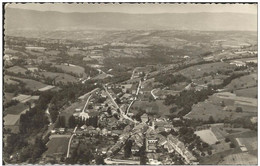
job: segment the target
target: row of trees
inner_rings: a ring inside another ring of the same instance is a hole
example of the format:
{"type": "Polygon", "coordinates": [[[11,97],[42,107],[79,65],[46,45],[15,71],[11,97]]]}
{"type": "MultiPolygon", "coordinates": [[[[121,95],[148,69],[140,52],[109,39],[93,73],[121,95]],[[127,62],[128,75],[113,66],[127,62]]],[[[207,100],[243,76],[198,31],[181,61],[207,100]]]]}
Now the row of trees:
{"type": "Polygon", "coordinates": [[[29,108],[29,111],[28,111],[20,116],[20,132],[24,134],[28,133],[32,134],[34,132],[38,132],[45,127],[49,122],[46,116],[45,115],[45,111],[47,108],[53,96],[54,96],[54,92],[45,92],[41,94],[39,99],[36,103],[35,107],[33,108],[29,108]]]}

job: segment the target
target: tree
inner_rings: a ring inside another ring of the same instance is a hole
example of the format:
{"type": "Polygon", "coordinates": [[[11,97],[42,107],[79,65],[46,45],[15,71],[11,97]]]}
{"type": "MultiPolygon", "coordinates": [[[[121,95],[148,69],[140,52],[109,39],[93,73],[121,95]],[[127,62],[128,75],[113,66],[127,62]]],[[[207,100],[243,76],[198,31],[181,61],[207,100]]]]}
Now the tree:
{"type": "Polygon", "coordinates": [[[132,141],[130,140],[128,140],[125,145],[124,148],[124,156],[125,158],[129,158],[131,155],[132,141]]]}
{"type": "Polygon", "coordinates": [[[142,142],[144,142],[142,147],[141,147],[139,151],[140,155],[140,165],[146,165],[147,159],[147,158],[145,150],[145,146],[146,148],[145,144],[145,140],[142,142]]]}
{"type": "Polygon", "coordinates": [[[229,138],[225,138],[225,142],[230,142],[231,140],[229,138]]]}
{"type": "Polygon", "coordinates": [[[211,124],[215,123],[215,121],[213,117],[211,116],[210,115],[208,122],[211,124]]]}
{"type": "Polygon", "coordinates": [[[231,143],[230,146],[230,148],[235,148],[237,146],[233,143],[231,143]]]}
{"type": "Polygon", "coordinates": [[[58,127],[64,128],[65,126],[66,120],[65,122],[65,117],[64,116],[60,116],[59,115],[58,120],[56,124],[57,126],[55,127],[60,128],[58,127]]]}
{"type": "Polygon", "coordinates": [[[223,107],[225,107],[225,104],[223,100],[221,103],[222,108],[223,107]]]}
{"type": "Polygon", "coordinates": [[[98,155],[95,157],[96,166],[97,165],[105,165],[104,158],[102,156],[98,155]]]}
{"type": "Polygon", "coordinates": [[[210,150],[208,150],[208,155],[212,155],[212,151],[210,150]]]}
{"type": "Polygon", "coordinates": [[[237,112],[240,113],[238,112],[243,112],[243,109],[240,107],[236,107],[236,112],[237,112]]]}
{"type": "Polygon", "coordinates": [[[110,107],[108,107],[107,111],[109,115],[112,115],[112,112],[110,107]]]}
{"type": "Polygon", "coordinates": [[[121,104],[121,100],[118,98],[116,98],[115,101],[117,104],[121,104]]]}
{"type": "Polygon", "coordinates": [[[88,105],[88,109],[93,109],[93,106],[92,105],[88,105]]]}
{"type": "Polygon", "coordinates": [[[76,125],[76,120],[74,116],[72,114],[69,118],[68,123],[69,128],[74,128],[76,125]]]}
{"type": "Polygon", "coordinates": [[[41,139],[37,137],[35,141],[35,145],[34,143],[32,150],[33,149],[32,153],[32,157],[33,161],[36,161],[37,158],[41,157],[42,153],[46,150],[47,150],[47,147],[46,146],[41,139]]]}
{"type": "Polygon", "coordinates": [[[170,109],[170,113],[173,113],[177,111],[177,107],[175,106],[170,109]]]}
{"type": "Polygon", "coordinates": [[[78,154],[79,156],[79,160],[80,164],[90,164],[90,161],[95,158],[94,157],[93,153],[89,150],[85,150],[87,149],[83,150],[80,150],[78,154]]]}

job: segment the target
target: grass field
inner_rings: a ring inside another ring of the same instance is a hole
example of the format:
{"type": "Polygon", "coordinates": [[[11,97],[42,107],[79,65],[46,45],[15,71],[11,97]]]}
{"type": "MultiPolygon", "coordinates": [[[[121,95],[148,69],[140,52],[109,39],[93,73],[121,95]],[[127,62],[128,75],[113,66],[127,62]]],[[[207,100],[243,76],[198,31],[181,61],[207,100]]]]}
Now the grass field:
{"type": "Polygon", "coordinates": [[[258,90],[257,87],[251,87],[253,88],[248,88],[237,90],[234,91],[234,92],[237,96],[248,97],[255,98],[256,97],[258,92],[256,91],[258,90]]]}
{"type": "Polygon", "coordinates": [[[58,137],[56,138],[52,138],[47,144],[47,146],[48,150],[44,153],[47,155],[54,155],[55,153],[66,154],[68,146],[69,138],[67,137],[58,137]]]}
{"type": "Polygon", "coordinates": [[[222,162],[219,164],[226,165],[231,165],[229,164],[236,165],[256,165],[257,163],[257,157],[253,155],[246,153],[239,153],[237,154],[232,154],[225,157],[224,158],[222,162]]]}
{"type": "Polygon", "coordinates": [[[210,129],[208,129],[204,130],[196,131],[195,134],[199,136],[202,140],[203,141],[209,144],[210,145],[215,144],[218,140],[215,135],[210,129]]]}
{"type": "Polygon", "coordinates": [[[26,86],[25,84],[26,88],[28,88],[34,91],[38,90],[39,89],[47,86],[47,85],[38,81],[33,80],[29,79],[20,78],[16,77],[11,77],[9,78],[14,78],[20,80],[26,84],[26,86]]]}
{"type": "Polygon", "coordinates": [[[213,154],[218,153],[224,152],[225,151],[230,150],[230,145],[229,141],[228,143],[224,141],[222,141],[218,144],[216,144],[212,145],[213,150],[213,154]]]}
{"type": "Polygon", "coordinates": [[[238,138],[242,145],[246,145],[244,146],[246,147],[248,151],[255,150],[257,150],[257,137],[249,137],[245,138],[238,138]]]}
{"type": "Polygon", "coordinates": [[[213,63],[198,65],[192,66],[187,68],[180,71],[178,72],[185,76],[189,78],[198,78],[202,77],[204,73],[209,73],[214,72],[212,73],[217,73],[218,70],[223,71],[235,69],[233,68],[235,67],[227,63],[223,62],[215,62],[217,63],[213,63]]]}
{"type": "Polygon", "coordinates": [[[172,95],[174,96],[180,93],[180,91],[168,90],[163,90],[157,89],[153,92],[154,94],[155,95],[161,97],[163,96],[172,95]]]}
{"type": "Polygon", "coordinates": [[[15,85],[20,83],[16,81],[15,81],[11,79],[10,80],[11,76],[5,75],[4,76],[4,83],[9,84],[15,84],[15,85]]]}
{"type": "Polygon", "coordinates": [[[54,50],[48,50],[50,51],[45,51],[45,54],[52,55],[52,56],[57,55],[61,52],[60,51],[54,50]]]}
{"type": "Polygon", "coordinates": [[[65,73],[61,73],[47,72],[40,72],[40,75],[42,75],[46,78],[48,77],[53,79],[55,78],[56,83],[61,82],[64,84],[67,84],[69,82],[77,82],[77,79],[73,76],[65,73]]]}
{"type": "Polygon", "coordinates": [[[167,106],[163,104],[163,100],[158,100],[150,102],[148,101],[138,101],[134,102],[133,106],[131,107],[130,112],[137,113],[140,107],[142,110],[146,110],[148,108],[152,107],[158,115],[163,116],[169,115],[170,114],[169,111],[171,107],[172,106],[167,106]]]}
{"type": "Polygon", "coordinates": [[[237,89],[250,87],[257,86],[257,73],[252,73],[252,74],[240,77],[235,79],[231,81],[231,83],[226,86],[225,89],[231,90],[235,90],[237,89]]]}
{"type": "Polygon", "coordinates": [[[185,116],[185,117],[194,119],[207,121],[211,115],[214,119],[214,120],[221,119],[225,119],[223,118],[231,116],[231,113],[226,111],[223,111],[222,107],[213,103],[209,101],[204,101],[192,106],[192,111],[185,116]]]}
{"type": "MultiPolygon", "coordinates": [[[[250,106],[239,104],[239,102],[236,102],[236,106],[234,100],[230,99],[220,98],[215,94],[211,96],[210,95],[209,99],[203,102],[199,102],[199,103],[192,106],[192,111],[185,116],[185,117],[199,120],[208,120],[211,115],[215,120],[227,118],[234,119],[236,119],[240,117],[252,116],[256,116],[257,114],[257,110],[255,106],[250,106]],[[243,112],[236,112],[236,107],[241,107],[243,110],[243,112]],[[225,104],[225,106],[224,107],[220,105],[223,100],[225,104]]],[[[254,102],[255,104],[255,100],[254,98],[254,102]]],[[[249,100],[251,99],[250,97],[249,100]]]]}
{"type": "Polygon", "coordinates": [[[25,74],[25,73],[27,70],[21,67],[17,66],[12,66],[14,67],[7,68],[6,71],[11,72],[16,74],[21,73],[21,74],[25,74]]]}
{"type": "Polygon", "coordinates": [[[4,96],[4,103],[10,102],[14,96],[14,93],[6,93],[5,91],[4,96]]]}
{"type": "Polygon", "coordinates": [[[68,120],[70,116],[72,116],[75,111],[75,109],[80,108],[82,109],[84,106],[86,102],[86,100],[81,100],[78,102],[76,102],[72,104],[66,108],[61,112],[60,116],[64,116],[66,120],[66,124],[68,124],[68,120]]]}
{"type": "Polygon", "coordinates": [[[28,106],[27,105],[23,103],[20,103],[14,106],[8,107],[8,108],[4,110],[4,114],[9,114],[18,115],[26,109],[28,109],[28,106]]]}
{"type": "Polygon", "coordinates": [[[72,73],[80,75],[82,74],[84,77],[86,74],[83,67],[72,65],[68,65],[70,66],[63,64],[59,65],[57,64],[55,65],[54,66],[61,69],[65,72],[68,73],[72,73]]]}

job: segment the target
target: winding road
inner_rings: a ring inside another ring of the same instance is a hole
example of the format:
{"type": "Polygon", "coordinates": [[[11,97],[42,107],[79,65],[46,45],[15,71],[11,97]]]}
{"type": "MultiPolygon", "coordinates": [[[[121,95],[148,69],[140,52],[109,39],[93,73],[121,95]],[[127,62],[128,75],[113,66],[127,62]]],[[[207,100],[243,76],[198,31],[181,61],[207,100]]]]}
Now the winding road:
{"type": "Polygon", "coordinates": [[[157,96],[155,96],[153,92],[157,89],[153,89],[152,91],[151,89],[151,94],[155,100],[159,97],[157,96]]]}

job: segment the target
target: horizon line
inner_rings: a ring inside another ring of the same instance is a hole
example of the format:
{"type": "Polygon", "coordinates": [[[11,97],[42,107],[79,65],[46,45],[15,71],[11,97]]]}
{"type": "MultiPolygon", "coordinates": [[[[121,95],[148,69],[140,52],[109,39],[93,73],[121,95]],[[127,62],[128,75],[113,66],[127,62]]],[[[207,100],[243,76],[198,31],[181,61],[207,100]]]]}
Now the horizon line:
{"type": "Polygon", "coordinates": [[[238,12],[225,12],[227,11],[223,12],[171,12],[173,13],[169,12],[160,12],[156,13],[158,12],[152,13],[137,13],[121,12],[112,12],[106,11],[102,12],[96,11],[98,12],[67,12],[51,10],[39,10],[29,9],[25,9],[13,7],[8,6],[5,10],[9,8],[9,9],[24,10],[28,11],[45,12],[54,12],[67,14],[80,13],[88,14],[105,13],[116,13],[129,14],[133,15],[140,14],[146,15],[153,14],[187,14],[202,13],[219,14],[225,14],[223,13],[233,14],[231,13],[236,14],[242,14],[257,15],[257,13],[246,13],[240,12],[242,13],[238,12]]]}

